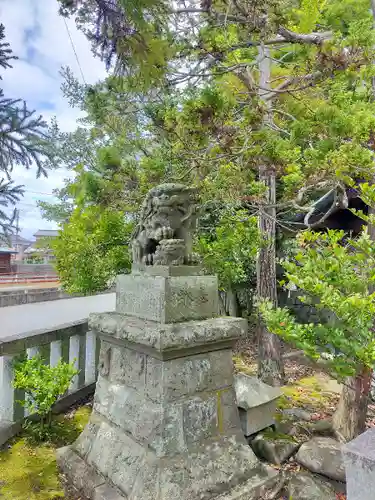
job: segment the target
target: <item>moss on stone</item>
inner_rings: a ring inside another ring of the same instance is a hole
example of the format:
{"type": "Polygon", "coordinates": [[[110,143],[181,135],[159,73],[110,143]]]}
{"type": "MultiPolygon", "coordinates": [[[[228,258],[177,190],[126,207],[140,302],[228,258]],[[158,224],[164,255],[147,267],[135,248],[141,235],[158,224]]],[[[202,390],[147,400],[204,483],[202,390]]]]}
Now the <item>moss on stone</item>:
{"type": "Polygon", "coordinates": [[[285,441],[295,443],[297,442],[295,438],[291,435],[275,431],[269,428],[262,431],[262,436],[263,434],[264,438],[270,441],[285,441]]]}
{"type": "Polygon", "coordinates": [[[240,372],[250,376],[256,376],[257,374],[257,366],[255,363],[251,365],[247,364],[241,356],[242,355],[235,355],[237,356],[233,356],[233,360],[234,366],[236,372],[240,372]]]}
{"type": "Polygon", "coordinates": [[[333,394],[326,391],[325,380],[318,376],[311,376],[298,380],[295,384],[282,387],[283,393],[278,403],[278,408],[283,409],[299,407],[302,408],[317,411],[327,406],[332,399],[333,394]]]}
{"type": "Polygon", "coordinates": [[[88,421],[91,410],[87,405],[68,415],[60,415],[54,418],[54,432],[56,439],[52,439],[52,442],[40,444],[33,443],[25,432],[7,443],[0,452],[0,498],[6,500],[53,500],[65,497],[59,479],[55,456],[55,450],[59,446],[70,444],[76,439],[88,421]]]}

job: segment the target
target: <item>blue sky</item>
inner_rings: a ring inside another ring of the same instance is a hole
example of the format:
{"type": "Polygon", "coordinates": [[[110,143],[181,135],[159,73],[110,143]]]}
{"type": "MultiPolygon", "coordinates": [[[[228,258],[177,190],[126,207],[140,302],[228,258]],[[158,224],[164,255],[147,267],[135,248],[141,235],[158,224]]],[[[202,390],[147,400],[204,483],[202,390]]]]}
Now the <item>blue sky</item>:
{"type": "MultiPolygon", "coordinates": [[[[74,130],[79,113],[77,109],[72,109],[63,97],[60,89],[61,83],[60,68],[67,65],[80,78],[80,73],[63,19],[59,17],[57,0],[0,0],[0,20],[5,26],[6,39],[19,59],[13,62],[13,68],[2,72],[3,80],[1,84],[6,96],[25,99],[29,108],[35,109],[48,121],[55,115],[62,130],[74,130]]],[[[19,184],[25,184],[26,193],[19,207],[21,212],[20,218],[21,234],[26,237],[30,237],[39,229],[53,229],[55,224],[42,220],[36,204],[37,199],[52,200],[51,194],[53,189],[61,186],[68,173],[62,169],[50,173],[48,179],[35,179],[35,170],[27,171],[21,168],[16,168],[12,178],[19,184]]],[[[66,20],[86,81],[92,83],[104,77],[106,72],[103,63],[92,55],[89,43],[81,32],[77,30],[73,20],[66,20]]]]}

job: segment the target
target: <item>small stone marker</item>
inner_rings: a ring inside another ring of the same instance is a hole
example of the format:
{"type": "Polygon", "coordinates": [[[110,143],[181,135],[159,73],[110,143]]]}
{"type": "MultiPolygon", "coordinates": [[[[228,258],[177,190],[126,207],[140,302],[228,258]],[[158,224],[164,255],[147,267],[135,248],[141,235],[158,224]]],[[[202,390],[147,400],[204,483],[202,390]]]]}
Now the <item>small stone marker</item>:
{"type": "Polygon", "coordinates": [[[374,500],[375,496],[375,428],[371,428],[352,441],[343,446],[342,451],[346,474],[347,492],[347,500],[374,500]]]}
{"type": "Polygon", "coordinates": [[[235,389],[237,405],[239,407],[241,426],[245,436],[249,436],[274,424],[274,416],[276,411],[278,398],[282,395],[281,389],[277,387],[272,387],[265,384],[256,377],[252,377],[242,373],[238,373],[235,377],[234,385],[235,389]]]}
{"type": "Polygon", "coordinates": [[[233,383],[232,346],[246,332],[246,321],[241,318],[217,317],[218,286],[216,277],[200,275],[196,266],[185,265],[191,260],[191,242],[188,219],[192,214],[187,201],[189,191],[178,185],[164,185],[151,191],[144,206],[140,224],[134,234],[133,248],[134,268],[132,274],[118,277],[116,313],[92,314],[89,321],[91,330],[101,337],[99,375],[90,422],[73,445],[58,450],[58,463],[70,482],[74,483],[89,500],[212,500],[256,500],[275,484],[276,472],[260,463],[246,441],[241,430],[233,383]],[[175,247],[169,242],[174,236],[179,240],[175,247]],[[159,245],[163,239],[168,239],[168,245],[159,245]]]}

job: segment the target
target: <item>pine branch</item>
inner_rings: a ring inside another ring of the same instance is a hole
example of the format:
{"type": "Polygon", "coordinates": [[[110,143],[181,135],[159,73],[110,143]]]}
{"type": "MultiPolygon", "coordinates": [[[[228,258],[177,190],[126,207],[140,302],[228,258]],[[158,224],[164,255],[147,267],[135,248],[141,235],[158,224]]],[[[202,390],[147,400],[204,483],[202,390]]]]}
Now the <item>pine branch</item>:
{"type": "MultiPolygon", "coordinates": [[[[20,200],[24,193],[23,186],[19,185],[15,185],[13,181],[8,181],[4,179],[0,179],[0,206],[6,208],[10,206],[15,206],[18,201],[20,200]]],[[[17,213],[16,208],[13,209],[11,214],[1,208],[0,209],[0,241],[5,237],[10,234],[12,234],[15,218],[17,213]]]]}
{"type": "Polygon", "coordinates": [[[309,44],[316,45],[321,45],[326,40],[332,38],[332,32],[317,33],[303,34],[293,32],[282,26],[280,26],[278,30],[279,35],[282,37],[284,42],[295,43],[309,44]]]}
{"type": "Polygon", "coordinates": [[[41,116],[36,116],[34,111],[30,111],[22,100],[9,99],[5,98],[0,94],[0,168],[8,177],[16,164],[29,168],[35,163],[37,167],[37,177],[43,176],[47,175],[42,163],[41,157],[48,155],[49,147],[47,141],[46,129],[47,125],[41,116]]]}
{"type": "MultiPolygon", "coordinates": [[[[12,51],[8,42],[4,42],[5,34],[5,28],[3,24],[0,24],[0,66],[5,69],[10,68],[12,67],[9,61],[17,59],[17,57],[12,55],[12,51]]],[[[1,75],[0,78],[1,80],[1,75]]]]}
{"type": "MultiPolygon", "coordinates": [[[[0,207],[5,207],[0,209],[0,236],[11,234],[16,214],[16,208],[10,216],[6,209],[10,206],[14,206],[20,200],[24,193],[23,186],[15,185],[11,179],[10,175],[15,165],[19,165],[28,168],[36,164],[37,168],[37,177],[48,176],[42,163],[42,159],[49,156],[50,148],[47,141],[48,137],[46,131],[47,125],[41,116],[35,115],[35,111],[30,111],[22,99],[6,98],[0,88],[0,170],[7,178],[0,178],[0,207]]],[[[0,23],[0,67],[4,69],[12,68],[10,61],[18,58],[13,56],[9,43],[5,41],[5,27],[0,23]]]]}

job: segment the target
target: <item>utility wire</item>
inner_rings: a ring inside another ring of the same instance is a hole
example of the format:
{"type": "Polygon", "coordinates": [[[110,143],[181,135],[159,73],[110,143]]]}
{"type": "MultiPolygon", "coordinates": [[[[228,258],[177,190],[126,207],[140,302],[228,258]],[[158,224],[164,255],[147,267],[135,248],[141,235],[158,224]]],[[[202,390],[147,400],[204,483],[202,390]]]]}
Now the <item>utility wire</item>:
{"type": "Polygon", "coordinates": [[[26,193],[37,194],[41,195],[56,196],[54,193],[38,192],[26,189],[22,190],[26,193]]]}
{"type": "Polygon", "coordinates": [[[86,82],[85,77],[83,72],[82,67],[80,63],[76,49],[69,29],[66,19],[63,16],[63,20],[69,37],[70,41],[76,60],[78,66],[82,77],[83,82],[86,86],[86,82]]]}

